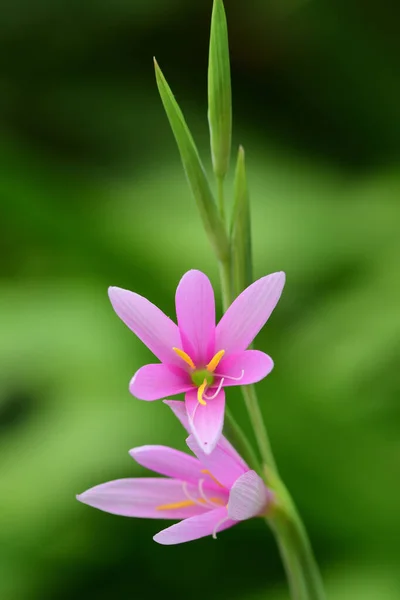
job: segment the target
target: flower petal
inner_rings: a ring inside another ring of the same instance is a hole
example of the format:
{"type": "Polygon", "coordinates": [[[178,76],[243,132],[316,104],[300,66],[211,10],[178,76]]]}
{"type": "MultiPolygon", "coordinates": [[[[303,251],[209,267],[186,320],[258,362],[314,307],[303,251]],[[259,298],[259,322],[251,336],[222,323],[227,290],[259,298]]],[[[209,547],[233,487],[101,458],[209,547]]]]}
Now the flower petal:
{"type": "Polygon", "coordinates": [[[183,452],[165,446],[157,445],[146,445],[130,450],[130,454],[138,464],[165,476],[174,478],[197,484],[200,479],[204,478],[202,471],[203,467],[198,459],[183,452]]]}
{"type": "Polygon", "coordinates": [[[200,462],[212,475],[219,482],[226,488],[230,490],[234,484],[245,472],[249,470],[247,466],[241,458],[225,438],[222,437],[211,454],[206,454],[202,449],[193,434],[187,438],[186,442],[191,451],[196,455],[200,462]]]}
{"type": "MultiPolygon", "coordinates": [[[[153,478],[136,478],[134,479],[122,479],[105,483],[92,488],[77,497],[80,502],[109,513],[123,516],[132,517],[166,519],[184,519],[196,515],[202,514],[210,508],[205,508],[199,504],[194,504],[168,509],[156,508],[171,504],[180,504],[188,501],[188,497],[185,493],[183,482],[175,479],[153,478]]],[[[193,497],[198,497],[198,487],[187,483],[187,492],[193,497]]]]}
{"type": "Polygon", "coordinates": [[[279,299],[285,282],[285,275],[282,271],[262,278],[253,283],[240,294],[228,309],[217,326],[215,346],[216,350],[225,350],[226,354],[234,354],[245,350],[250,344],[269,318],[279,299]]]}
{"type": "Polygon", "coordinates": [[[108,291],[111,302],[116,313],[121,319],[153,353],[160,361],[180,365],[179,359],[171,348],[180,346],[181,342],[179,330],[176,324],[157,307],[145,298],[133,292],[116,287],[110,287],[108,291]]]}
{"type": "MultiPolygon", "coordinates": [[[[237,475],[238,476],[250,469],[245,462],[235,449],[225,437],[222,434],[214,451],[214,454],[217,449],[224,452],[224,456],[229,453],[231,459],[235,461],[241,468],[237,475]]],[[[163,402],[170,407],[185,429],[191,434],[191,431],[185,403],[180,401],[168,400],[164,400],[163,402]]],[[[211,459],[213,457],[206,454],[201,449],[199,445],[192,434],[186,441],[191,449],[203,464],[207,457],[211,459]]],[[[222,464],[222,471],[225,467],[222,464]]]]}
{"type": "MultiPolygon", "coordinates": [[[[271,371],[274,365],[273,360],[266,354],[257,350],[248,350],[238,353],[229,355],[225,358],[223,358],[217,370],[219,375],[228,377],[224,381],[224,386],[244,385],[254,383],[259,381],[268,375],[271,371]],[[236,379],[228,379],[232,377],[236,379]]],[[[219,382],[218,378],[213,385],[216,386],[219,382]]]]}
{"type": "Polygon", "coordinates": [[[211,535],[215,535],[219,532],[236,524],[236,522],[228,518],[226,506],[221,508],[213,510],[198,516],[192,517],[165,529],[154,536],[154,541],[164,545],[169,545],[178,544],[194,540],[211,535]]]}
{"type": "Polygon", "coordinates": [[[206,454],[210,454],[214,449],[221,436],[224,421],[225,399],[225,394],[222,389],[213,400],[208,400],[206,405],[199,404],[197,397],[197,390],[186,392],[185,399],[185,403],[187,411],[190,428],[201,448],[206,454]]]}
{"type": "Polygon", "coordinates": [[[190,381],[188,375],[182,369],[164,364],[150,364],[139,369],[133,377],[130,383],[129,388],[132,395],[142,400],[157,400],[169,395],[178,394],[192,389],[193,385],[190,381]]]}
{"type": "Polygon", "coordinates": [[[215,340],[215,304],[213,288],[207,276],[198,270],[190,270],[182,277],[176,291],[176,307],[177,319],[184,351],[189,355],[197,366],[205,366],[213,356],[215,340]]]}
{"type": "Polygon", "coordinates": [[[263,481],[256,472],[251,470],[242,475],[234,484],[231,491],[227,508],[229,517],[237,521],[248,519],[256,516],[262,513],[265,509],[270,498],[270,494],[263,481]]]}

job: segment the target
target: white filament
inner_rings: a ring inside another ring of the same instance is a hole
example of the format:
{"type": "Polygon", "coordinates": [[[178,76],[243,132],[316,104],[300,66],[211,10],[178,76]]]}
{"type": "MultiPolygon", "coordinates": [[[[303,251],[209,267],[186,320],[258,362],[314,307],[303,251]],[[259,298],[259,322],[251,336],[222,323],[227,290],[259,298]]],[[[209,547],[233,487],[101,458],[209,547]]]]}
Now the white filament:
{"type": "Polygon", "coordinates": [[[224,523],[228,520],[229,520],[229,516],[227,516],[218,522],[214,528],[212,535],[213,539],[217,539],[217,536],[218,528],[224,523]]]}
{"type": "Polygon", "coordinates": [[[244,370],[242,370],[241,373],[240,377],[236,377],[224,375],[214,373],[215,376],[234,381],[239,381],[243,379],[244,375],[244,370]]]}
{"type": "Polygon", "coordinates": [[[183,482],[183,490],[186,497],[191,501],[198,505],[203,507],[204,509],[204,502],[202,502],[198,499],[194,497],[193,498],[189,492],[188,491],[188,487],[187,489],[188,484],[187,482],[183,482]]]}
{"type": "Polygon", "coordinates": [[[199,492],[201,496],[210,506],[214,508],[216,507],[220,508],[221,506],[221,504],[214,502],[211,499],[207,498],[207,497],[204,491],[203,486],[205,480],[204,479],[200,479],[202,480],[199,480],[199,492]]]}
{"type": "Polygon", "coordinates": [[[211,400],[215,398],[218,395],[222,388],[224,382],[224,378],[222,378],[215,393],[211,396],[205,395],[207,394],[203,394],[203,397],[207,399],[207,400],[211,400]]]}
{"type": "Polygon", "coordinates": [[[191,495],[188,490],[188,482],[182,482],[183,487],[183,491],[186,497],[195,504],[200,506],[204,508],[217,508],[215,507],[221,508],[221,504],[214,503],[213,501],[208,498],[204,491],[203,486],[205,480],[201,479],[198,483],[198,488],[199,494],[201,498],[199,499],[191,495]]]}

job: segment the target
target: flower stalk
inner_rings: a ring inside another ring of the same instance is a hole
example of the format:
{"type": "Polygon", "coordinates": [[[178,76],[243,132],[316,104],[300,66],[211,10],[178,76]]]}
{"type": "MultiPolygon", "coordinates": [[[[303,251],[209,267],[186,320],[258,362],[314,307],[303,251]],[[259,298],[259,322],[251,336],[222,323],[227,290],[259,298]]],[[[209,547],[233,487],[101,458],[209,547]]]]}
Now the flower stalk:
{"type": "MultiPolygon", "coordinates": [[[[243,148],[239,149],[235,177],[234,203],[230,227],[227,226],[224,192],[224,183],[229,164],[231,145],[231,91],[228,38],[225,12],[222,0],[214,0],[211,27],[208,78],[208,117],[210,132],[211,157],[217,190],[217,203],[215,201],[195,145],[182,114],[163,75],[156,64],[156,78],[161,97],[175,137],[190,186],[218,262],[224,312],[235,313],[234,304],[239,300],[245,305],[244,296],[252,286],[253,277],[252,272],[250,217],[249,201],[243,148]]],[[[324,600],[325,596],[321,579],[306,531],[288,491],[279,477],[256,392],[252,382],[243,381],[242,391],[262,462],[261,466],[242,430],[227,410],[225,417],[225,428],[245,456],[248,463],[263,479],[273,495],[273,503],[264,518],[275,535],[287,576],[292,600],[324,600]]],[[[259,301],[274,308],[282,290],[284,274],[272,275],[259,301]]],[[[273,309],[263,317],[268,318],[273,309]]]]}
{"type": "MultiPolygon", "coordinates": [[[[263,464],[263,474],[265,482],[274,491],[276,505],[264,519],[274,533],[284,566],[292,600],[325,600],[325,594],[322,581],[305,528],[288,491],[280,479],[254,385],[240,386],[263,464]]],[[[226,311],[236,295],[240,294],[253,281],[252,266],[250,211],[244,151],[240,146],[236,166],[234,192],[234,204],[230,234],[229,256],[223,261],[219,261],[219,268],[223,306],[226,311]]],[[[225,205],[223,180],[215,170],[214,154],[212,153],[218,191],[218,209],[221,220],[225,226],[225,205]]],[[[221,14],[222,24],[226,25],[225,15],[222,0],[215,0],[212,20],[211,37],[218,31],[215,23],[217,11],[221,14]]],[[[224,79],[226,85],[220,89],[219,105],[223,106],[231,91],[230,79],[225,74],[224,79]]],[[[228,39],[224,32],[219,38],[220,45],[226,44],[225,52],[220,47],[220,54],[228,56],[223,63],[229,67],[228,39]]],[[[240,428],[236,428],[233,433],[241,448],[250,445],[240,428]]],[[[209,73],[209,87],[213,69],[212,57],[210,52],[209,73]]],[[[230,147],[231,132],[226,134],[226,145],[230,147]]],[[[213,137],[210,126],[211,147],[213,148],[213,137]]],[[[213,104],[219,106],[214,93],[213,104]]],[[[210,48],[218,43],[211,39],[210,48]]],[[[231,416],[227,414],[229,423],[234,422],[231,416]]]]}
{"type": "MultiPolygon", "coordinates": [[[[279,477],[269,438],[254,385],[240,386],[244,399],[263,464],[262,474],[266,483],[275,494],[275,506],[264,519],[274,533],[285,570],[292,600],[326,600],[322,581],[305,528],[289,493],[279,477]]],[[[250,283],[249,278],[251,271],[251,239],[250,222],[240,223],[240,235],[235,237],[234,232],[237,230],[233,221],[229,258],[224,262],[219,261],[223,310],[230,305],[234,298],[233,289],[237,294],[250,283]],[[238,245],[243,251],[238,251],[238,245]]],[[[244,152],[239,151],[239,162],[243,156],[242,171],[242,183],[234,187],[241,190],[243,201],[237,193],[233,218],[248,220],[248,202],[247,185],[243,186],[244,176],[244,152]]],[[[249,446],[249,442],[239,427],[233,429],[234,441],[241,449],[249,446]]],[[[231,431],[231,422],[236,423],[227,411],[228,425],[228,438],[231,431]]],[[[257,458],[252,464],[257,471],[257,458]]],[[[222,210],[225,205],[222,200],[222,210]]]]}

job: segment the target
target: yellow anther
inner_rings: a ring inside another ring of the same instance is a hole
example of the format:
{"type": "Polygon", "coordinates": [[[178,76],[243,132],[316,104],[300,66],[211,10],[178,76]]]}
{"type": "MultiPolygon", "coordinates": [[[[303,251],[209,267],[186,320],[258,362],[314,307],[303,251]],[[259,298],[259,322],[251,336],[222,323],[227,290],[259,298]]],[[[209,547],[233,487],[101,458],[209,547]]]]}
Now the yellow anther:
{"type": "MultiPolygon", "coordinates": [[[[188,499],[189,500],[182,500],[184,501],[168,504],[160,505],[156,507],[156,510],[170,510],[188,507],[193,506],[197,503],[196,502],[188,499]]],[[[198,501],[202,502],[206,502],[201,499],[198,501]]]]}
{"type": "Polygon", "coordinates": [[[210,362],[207,364],[206,368],[210,373],[214,372],[225,353],[225,351],[223,350],[219,350],[221,351],[217,352],[210,362]]]}
{"type": "MultiPolygon", "coordinates": [[[[196,501],[188,499],[189,500],[184,500],[179,502],[161,505],[157,506],[155,510],[171,510],[189,507],[194,506],[197,504],[206,504],[207,500],[204,498],[197,498],[196,501]]],[[[225,502],[220,498],[216,497],[212,497],[208,500],[211,502],[223,506],[225,502]]]]}
{"type": "Polygon", "coordinates": [[[174,347],[172,348],[174,352],[193,369],[195,369],[196,368],[194,363],[190,357],[189,355],[179,348],[174,347]]]}
{"type": "Polygon", "coordinates": [[[205,378],[203,382],[198,388],[197,393],[197,398],[199,403],[204,406],[207,404],[205,400],[203,398],[203,394],[207,385],[207,381],[205,378]]]}
{"type": "Polygon", "coordinates": [[[225,502],[220,498],[216,497],[211,497],[210,500],[211,503],[217,504],[221,506],[225,506],[225,502]]]}
{"type": "Polygon", "coordinates": [[[203,469],[202,468],[201,473],[209,475],[210,478],[218,485],[223,488],[225,487],[215,478],[215,476],[207,469],[203,469]]]}

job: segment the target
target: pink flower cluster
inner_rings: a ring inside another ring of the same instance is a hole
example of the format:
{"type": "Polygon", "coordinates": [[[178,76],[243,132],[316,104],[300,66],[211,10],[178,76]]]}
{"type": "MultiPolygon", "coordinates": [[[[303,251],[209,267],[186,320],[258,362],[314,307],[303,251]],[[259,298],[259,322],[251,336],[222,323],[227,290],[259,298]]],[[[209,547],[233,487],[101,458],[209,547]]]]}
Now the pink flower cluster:
{"type": "Polygon", "coordinates": [[[200,271],[190,270],[182,278],[175,293],[177,324],[144,297],[123,289],[110,287],[109,294],[115,312],[161,362],[140,367],[130,382],[130,391],[137,398],[150,401],[181,393],[185,393],[185,402],[165,401],[190,434],[185,442],[197,458],[165,446],[145,446],[131,450],[130,454],[140,464],[164,476],[160,478],[141,478],[112,481],[92,488],[77,497],[82,502],[110,513],[133,517],[180,519],[178,523],[160,532],[153,539],[162,544],[174,544],[216,534],[240,521],[265,513],[272,495],[256,472],[251,470],[222,434],[225,405],[225,387],[255,383],[269,374],[273,367],[273,360],[263,352],[247,349],[268,319],[280,298],[285,280],[284,272],[275,273],[259,279],[239,295],[216,325],[214,293],[209,279],[200,271]]]}

